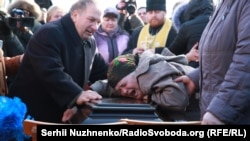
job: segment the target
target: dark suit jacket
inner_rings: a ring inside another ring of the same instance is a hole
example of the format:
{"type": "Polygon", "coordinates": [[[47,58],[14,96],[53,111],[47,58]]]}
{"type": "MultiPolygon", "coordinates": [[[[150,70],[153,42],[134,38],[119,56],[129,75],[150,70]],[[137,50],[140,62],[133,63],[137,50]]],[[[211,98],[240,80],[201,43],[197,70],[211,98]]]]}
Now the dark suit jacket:
{"type": "Polygon", "coordinates": [[[61,120],[63,113],[70,104],[80,93],[89,80],[89,76],[93,79],[91,80],[106,78],[107,66],[104,62],[103,58],[97,53],[94,38],[90,38],[89,40],[83,41],[78,34],[72,21],[69,14],[67,14],[58,21],[46,24],[33,35],[30,41],[21,65],[20,70],[15,81],[10,88],[9,94],[11,97],[16,96],[20,97],[27,105],[28,109],[28,114],[36,120],[51,122],[61,122],[61,120]],[[89,75],[92,74],[95,78],[89,75]],[[92,67],[93,67],[93,71],[91,72],[92,67]],[[93,61],[94,65],[92,66],[93,61]],[[98,75],[94,74],[98,73],[98,75]]]}

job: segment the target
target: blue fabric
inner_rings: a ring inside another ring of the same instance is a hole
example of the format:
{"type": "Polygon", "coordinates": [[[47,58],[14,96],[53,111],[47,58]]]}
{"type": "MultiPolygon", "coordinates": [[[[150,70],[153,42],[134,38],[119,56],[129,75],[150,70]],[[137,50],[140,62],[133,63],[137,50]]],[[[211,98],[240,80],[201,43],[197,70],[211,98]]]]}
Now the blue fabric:
{"type": "Polygon", "coordinates": [[[23,130],[23,121],[25,117],[26,111],[27,113],[27,108],[25,104],[17,97],[11,98],[9,98],[5,96],[0,96],[0,139],[2,141],[8,141],[13,140],[18,141],[22,141],[26,138],[24,133],[23,130]]]}

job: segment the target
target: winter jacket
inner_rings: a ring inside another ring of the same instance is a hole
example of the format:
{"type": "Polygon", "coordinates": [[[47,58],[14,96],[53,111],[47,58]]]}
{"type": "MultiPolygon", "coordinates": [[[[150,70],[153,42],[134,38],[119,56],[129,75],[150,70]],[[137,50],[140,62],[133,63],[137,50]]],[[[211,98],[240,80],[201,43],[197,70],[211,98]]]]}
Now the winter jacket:
{"type": "Polygon", "coordinates": [[[127,48],[127,44],[129,39],[129,34],[125,31],[118,27],[118,29],[112,33],[108,34],[102,30],[102,26],[99,26],[98,30],[95,32],[94,36],[96,41],[97,47],[100,53],[103,57],[104,59],[107,63],[111,62],[114,58],[123,53],[123,51],[127,48]]]}
{"type": "Polygon", "coordinates": [[[17,1],[13,1],[9,6],[8,5],[7,12],[11,15],[13,9],[16,8],[29,11],[29,17],[32,18],[30,17],[34,18],[33,23],[27,22],[26,20],[26,24],[30,24],[29,27],[29,31],[24,32],[19,29],[15,28],[12,27],[13,32],[18,38],[22,44],[25,49],[26,49],[28,43],[31,37],[42,25],[39,21],[39,17],[40,19],[42,14],[40,6],[33,0],[15,0],[17,1]]]}
{"type": "Polygon", "coordinates": [[[8,95],[8,85],[6,80],[8,79],[5,79],[9,76],[15,75],[17,72],[19,68],[20,64],[20,55],[17,55],[17,56],[10,58],[11,57],[6,57],[0,56],[0,95],[8,95]]]}
{"type": "MultiPolygon", "coordinates": [[[[195,43],[199,42],[201,36],[203,31],[207,24],[214,10],[214,6],[212,0],[193,0],[188,3],[181,4],[181,5],[176,8],[176,10],[173,15],[173,26],[174,24],[178,31],[178,33],[175,39],[170,46],[168,46],[169,50],[173,52],[173,53],[177,55],[182,54],[187,54],[192,48],[195,43]],[[181,23],[180,25],[177,23],[181,23]]],[[[192,61],[188,64],[193,67],[198,67],[198,62],[197,62],[192,61]]]]}
{"type": "Polygon", "coordinates": [[[206,112],[210,112],[224,123],[229,124],[250,124],[250,82],[249,84],[250,76],[250,63],[249,59],[250,49],[250,31],[249,33],[250,25],[249,21],[250,9],[249,11],[250,4],[250,0],[222,0],[219,4],[203,33],[199,44],[200,56],[200,67],[196,70],[188,75],[195,83],[200,92],[200,106],[202,115],[206,112]]]}
{"type": "MultiPolygon", "coordinates": [[[[188,73],[195,69],[187,65],[187,61],[185,56],[181,55],[177,56],[173,55],[166,47],[162,52],[162,55],[158,54],[154,54],[150,52],[146,51],[142,54],[138,65],[135,71],[136,77],[137,75],[137,80],[141,89],[144,94],[148,95],[149,103],[156,106],[163,115],[169,119],[166,120],[199,120],[199,109],[195,112],[197,113],[192,115],[193,117],[189,116],[187,112],[189,112],[189,105],[193,105],[189,101],[189,97],[186,89],[183,83],[178,83],[174,82],[174,79],[181,75],[188,73]]],[[[108,86],[107,80],[101,80],[103,81],[98,81],[90,86],[92,90],[96,91],[105,97],[122,97],[118,93],[108,86]]]]}
{"type": "Polygon", "coordinates": [[[15,80],[9,90],[9,96],[11,97],[16,96],[21,98],[26,103],[28,110],[28,114],[36,120],[61,123],[61,119],[65,110],[71,108],[71,104],[79,95],[84,89],[89,80],[93,77],[99,77],[99,79],[106,79],[107,66],[100,54],[97,53],[94,37],[91,37],[87,40],[82,40],[78,34],[69,13],[57,21],[45,24],[32,36],[15,80]]]}

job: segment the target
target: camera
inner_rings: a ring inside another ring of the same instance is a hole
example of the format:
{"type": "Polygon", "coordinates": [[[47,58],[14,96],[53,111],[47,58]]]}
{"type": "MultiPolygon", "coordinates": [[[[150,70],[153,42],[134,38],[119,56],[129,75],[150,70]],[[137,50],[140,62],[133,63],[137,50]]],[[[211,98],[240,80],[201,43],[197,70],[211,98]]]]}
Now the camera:
{"type": "Polygon", "coordinates": [[[34,22],[35,18],[33,17],[25,17],[25,12],[27,12],[21,9],[14,8],[11,13],[11,17],[8,17],[7,19],[7,23],[11,29],[13,29],[17,28],[17,24],[20,24],[20,26],[25,27],[32,27],[34,26],[34,22]]]}
{"type": "Polygon", "coordinates": [[[136,0],[122,0],[122,2],[126,3],[124,4],[126,5],[119,10],[125,10],[130,14],[131,14],[135,13],[137,5],[136,2],[136,0]]]}

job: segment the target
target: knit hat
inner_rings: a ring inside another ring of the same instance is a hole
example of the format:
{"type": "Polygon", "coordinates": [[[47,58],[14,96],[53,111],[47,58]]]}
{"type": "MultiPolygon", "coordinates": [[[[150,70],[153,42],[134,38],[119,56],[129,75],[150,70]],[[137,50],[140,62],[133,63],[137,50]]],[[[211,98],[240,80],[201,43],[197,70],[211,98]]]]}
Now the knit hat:
{"type": "Polygon", "coordinates": [[[118,19],[120,18],[120,14],[116,8],[110,7],[104,10],[104,14],[103,17],[108,17],[109,16],[114,17],[118,19]]]}
{"type": "Polygon", "coordinates": [[[166,11],[166,1],[164,0],[147,0],[146,3],[146,11],[156,10],[165,11],[166,11]]]}
{"type": "Polygon", "coordinates": [[[109,83],[111,87],[115,88],[115,87],[120,80],[135,70],[137,66],[136,65],[135,56],[132,54],[127,54],[125,55],[121,55],[115,58],[109,65],[108,74],[107,72],[108,83],[109,83]]]}

